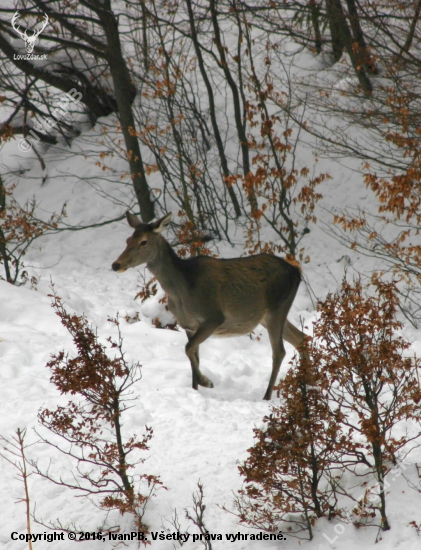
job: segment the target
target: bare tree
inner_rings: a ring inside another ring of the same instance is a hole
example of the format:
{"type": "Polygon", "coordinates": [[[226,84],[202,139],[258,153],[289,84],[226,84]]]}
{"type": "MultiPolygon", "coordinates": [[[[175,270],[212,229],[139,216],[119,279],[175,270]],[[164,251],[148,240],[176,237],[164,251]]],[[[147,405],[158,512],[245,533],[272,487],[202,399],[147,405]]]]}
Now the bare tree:
{"type": "MultiPolygon", "coordinates": [[[[15,59],[15,51],[6,37],[15,35],[10,23],[4,19],[0,21],[0,49],[10,62],[4,70],[8,79],[15,82],[22,74],[67,93],[72,89],[76,89],[91,115],[92,121],[101,116],[116,112],[119,118],[126,148],[131,177],[143,220],[150,221],[154,216],[154,210],[137,136],[135,120],[132,109],[133,103],[136,93],[126,58],[121,45],[118,15],[113,12],[110,0],[86,2],[80,2],[81,6],[76,13],[68,9],[62,1],[46,2],[42,0],[31,0],[31,12],[37,10],[47,14],[53,23],[47,32],[39,36],[40,51],[49,53],[53,61],[45,63],[42,68],[27,60],[15,59]],[[20,75],[12,74],[11,63],[20,71],[20,75]],[[111,84],[107,80],[106,73],[108,69],[111,75],[111,84]],[[77,64],[72,60],[78,59],[77,64]]],[[[17,106],[14,115],[6,122],[10,125],[23,107],[31,110],[33,106],[28,99],[28,92],[26,88],[20,101],[13,100],[17,106]]],[[[1,9],[4,16],[13,10],[1,9]]],[[[14,84],[13,89],[17,90],[19,86],[14,84]]]]}

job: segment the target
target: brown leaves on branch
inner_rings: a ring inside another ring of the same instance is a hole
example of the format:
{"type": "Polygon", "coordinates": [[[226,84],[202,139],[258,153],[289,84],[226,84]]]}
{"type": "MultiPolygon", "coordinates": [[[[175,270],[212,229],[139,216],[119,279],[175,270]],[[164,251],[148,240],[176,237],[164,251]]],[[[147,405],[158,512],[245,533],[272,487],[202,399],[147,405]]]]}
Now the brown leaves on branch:
{"type": "Polygon", "coordinates": [[[37,218],[36,213],[37,204],[35,200],[29,201],[22,206],[17,202],[13,195],[14,186],[6,187],[0,175],[0,264],[4,265],[6,280],[14,284],[17,280],[22,268],[22,259],[29,247],[35,239],[43,235],[47,232],[58,228],[59,223],[66,217],[65,204],[59,214],[52,214],[49,219],[45,221],[37,218]]]}
{"type": "Polygon", "coordinates": [[[311,540],[313,524],[319,516],[350,518],[338,504],[339,496],[351,499],[353,521],[360,524],[378,520],[378,526],[385,530],[390,528],[387,517],[384,484],[387,473],[399,460],[405,457],[421,435],[421,389],[419,381],[420,360],[409,355],[410,344],[397,334],[402,327],[396,316],[400,299],[395,285],[373,277],[370,287],[364,287],[359,280],[352,284],[344,280],[340,291],[329,295],[318,307],[319,318],[314,325],[314,338],[307,346],[308,360],[295,361],[278,388],[281,400],[264,419],[265,428],[255,430],[256,441],[240,471],[245,478],[246,486],[239,494],[235,502],[240,520],[252,526],[272,531],[282,522],[286,523],[290,534],[300,537],[304,531],[311,540]],[[360,502],[357,508],[347,485],[343,485],[342,476],[345,471],[356,477],[350,485],[365,487],[363,494],[374,491],[366,486],[374,480],[380,489],[377,498],[360,502]]]}
{"type": "Polygon", "coordinates": [[[43,437],[44,442],[56,448],[76,462],[76,473],[73,482],[53,478],[49,471],[42,471],[35,465],[39,474],[65,487],[76,490],[89,497],[100,496],[99,504],[100,508],[117,510],[122,514],[129,512],[133,515],[136,528],[141,531],[148,531],[142,520],[146,505],[157,487],[162,485],[157,476],[136,473],[137,467],[146,461],[138,454],[149,449],[149,442],[152,437],[152,428],[146,426],[145,434],[139,440],[136,435],[127,438],[122,431],[122,417],[132,401],[132,386],[141,379],[140,364],[126,362],[118,317],[109,320],[117,329],[118,335],[117,340],[107,339],[116,356],[110,358],[104,345],[98,341],[97,333],[89,326],[86,317],[69,314],[65,309],[60,298],[53,289],[53,308],[72,337],[78,353],[72,357],[62,351],[52,357],[47,366],[51,372],[51,380],[62,394],[76,395],[83,400],[76,402],[70,400],[66,406],[58,406],[55,410],[42,409],[39,414],[40,423],[52,433],[62,438],[63,443],[59,445],[43,437]],[[146,488],[148,493],[142,494],[141,490],[146,488]]]}
{"type": "Polygon", "coordinates": [[[391,144],[392,159],[400,166],[387,176],[378,175],[367,162],[364,167],[365,174],[364,181],[378,199],[378,216],[359,211],[356,216],[349,212],[334,217],[334,222],[342,228],[343,233],[337,237],[352,248],[382,260],[382,269],[392,266],[392,273],[403,281],[399,288],[401,295],[400,308],[413,325],[418,326],[421,318],[421,301],[419,294],[421,275],[421,251],[420,236],[421,214],[421,154],[419,144],[419,130],[414,126],[415,120],[409,124],[412,115],[404,105],[410,100],[407,90],[388,89],[388,106],[393,114],[393,123],[386,120],[385,140],[391,144]],[[355,234],[348,236],[348,232],[355,234]]]}
{"type": "Polygon", "coordinates": [[[397,220],[402,219],[413,226],[420,225],[421,221],[421,153],[417,144],[407,143],[407,139],[403,139],[403,143],[397,142],[397,138],[395,135],[394,140],[395,144],[399,143],[399,147],[403,150],[405,156],[411,155],[411,160],[409,165],[406,170],[388,178],[380,177],[372,173],[365,174],[365,183],[375,194],[379,200],[379,213],[385,212],[393,214],[397,220]]]}

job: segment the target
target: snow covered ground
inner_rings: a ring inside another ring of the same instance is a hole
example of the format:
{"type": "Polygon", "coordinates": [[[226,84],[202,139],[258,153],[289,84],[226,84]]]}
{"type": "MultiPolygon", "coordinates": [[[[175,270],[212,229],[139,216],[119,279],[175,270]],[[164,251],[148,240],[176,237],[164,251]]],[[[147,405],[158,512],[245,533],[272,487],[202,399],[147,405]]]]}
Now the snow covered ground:
{"type": "MultiPolygon", "coordinates": [[[[0,281],[0,400],[2,407],[0,434],[9,438],[17,428],[28,428],[27,443],[36,442],[37,414],[41,406],[51,408],[67,402],[50,382],[46,364],[53,353],[74,348],[71,339],[51,307],[51,281],[68,311],[86,315],[103,341],[116,330],[107,322],[107,316],[140,314],[140,322],[121,324],[127,358],[142,363],[142,379],[135,388],[139,398],[123,418],[125,435],[142,434],[145,425],[152,426],[154,434],[143,470],[159,476],[168,490],[159,490],[148,506],[145,519],[152,532],[159,533],[165,528],[175,531],[169,523],[176,508],[184,532],[196,533],[184,518],[184,509],[192,505],[191,495],[199,480],[204,484],[207,527],[212,534],[222,534],[222,541],[213,542],[213,548],[257,549],[296,548],[299,542],[286,534],[286,540],[281,542],[244,540],[259,531],[238,525],[236,517],[221,508],[233,509],[233,493],[242,486],[237,464],[246,458],[247,450],[253,443],[253,429],[270,410],[270,403],[262,401],[271,368],[271,350],[267,335],[263,328],[252,338],[211,339],[201,346],[202,371],[214,381],[214,389],[191,390],[191,371],[184,349],[186,338],[185,333],[155,328],[151,321],[159,310],[158,297],[145,304],[134,301],[143,267],[118,274],[111,271],[111,264],[123,250],[131,230],[124,220],[107,226],[75,232],[69,231],[44,237],[35,242],[25,259],[28,272],[39,279],[35,291],[0,281]],[[234,543],[225,537],[239,534],[234,543]]],[[[98,170],[80,156],[61,159],[51,149],[47,180],[42,186],[39,163],[32,155],[19,152],[15,140],[3,146],[0,162],[10,170],[20,166],[29,170],[32,180],[20,181],[15,193],[20,202],[35,195],[44,212],[59,211],[63,203],[67,201],[68,221],[73,224],[91,224],[122,215],[124,206],[110,202],[77,176],[94,176],[98,170]]],[[[296,325],[302,320],[310,333],[314,310],[314,296],[321,298],[339,286],[345,269],[366,273],[373,267],[370,259],[349,252],[315,225],[303,244],[312,261],[302,267],[313,294],[302,284],[289,316],[296,325]],[[351,258],[351,265],[340,259],[346,254],[351,258]]],[[[84,498],[77,498],[72,492],[34,475],[29,480],[31,504],[38,519],[76,526],[86,531],[97,531],[103,527],[104,514],[84,498]]],[[[391,530],[381,534],[380,548],[387,549],[418,550],[421,546],[421,538],[409,524],[410,520],[421,523],[421,495],[401,476],[390,483],[388,501],[391,530]]],[[[0,460],[0,546],[6,550],[27,549],[26,542],[11,540],[11,533],[26,534],[25,508],[22,502],[23,486],[16,478],[16,470],[4,460],[0,460]]],[[[374,202],[358,174],[343,166],[325,160],[320,163],[333,177],[320,187],[323,209],[363,205],[375,209],[374,202]]],[[[374,548],[378,530],[319,520],[313,542],[300,541],[303,548],[352,550],[374,548]]],[[[41,443],[28,448],[28,456],[45,466],[50,461],[53,472],[68,471],[73,467],[67,458],[41,443]]],[[[37,541],[33,548],[71,550],[77,544],[66,537],[62,542],[37,541]]],[[[421,333],[408,325],[403,333],[421,354],[421,333]]],[[[130,517],[119,519],[111,515],[108,524],[119,522],[122,532],[131,532],[130,517]]],[[[242,249],[221,246],[218,251],[221,257],[240,256],[242,249]]],[[[419,488],[415,464],[406,466],[405,476],[419,488]]],[[[173,541],[152,540],[152,550],[172,549],[173,541]]],[[[112,542],[80,542],[83,548],[112,548],[112,542]]],[[[294,351],[287,344],[287,355],[280,373],[286,372],[294,351]]],[[[191,539],[185,545],[186,550],[202,548],[202,543],[191,539]]],[[[317,218],[328,223],[331,216],[319,208],[317,218]]],[[[51,533],[33,522],[33,533],[51,533]]],[[[413,463],[421,461],[421,454],[419,450],[409,457],[413,463]]],[[[113,190],[114,196],[124,201],[124,191],[113,190]]],[[[78,138],[73,144],[75,150],[83,148],[78,138]]],[[[126,542],[127,548],[137,548],[137,542],[126,542]]]]}

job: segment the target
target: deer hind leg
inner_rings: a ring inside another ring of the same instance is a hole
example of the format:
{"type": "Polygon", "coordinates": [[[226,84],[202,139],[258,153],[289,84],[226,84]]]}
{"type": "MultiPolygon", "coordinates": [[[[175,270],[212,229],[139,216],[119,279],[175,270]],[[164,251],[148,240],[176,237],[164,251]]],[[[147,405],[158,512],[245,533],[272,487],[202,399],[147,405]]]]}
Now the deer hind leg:
{"type": "Polygon", "coordinates": [[[291,323],[286,319],[285,322],[283,332],[283,338],[292,345],[299,351],[301,357],[308,360],[308,355],[305,351],[300,349],[300,347],[305,341],[305,340],[311,338],[298,329],[291,323]]]}
{"type": "Polygon", "coordinates": [[[186,331],[188,337],[188,341],[185,350],[191,364],[192,374],[192,388],[197,390],[199,385],[206,387],[213,388],[213,383],[205,376],[200,372],[199,353],[199,345],[212,335],[218,327],[223,323],[223,318],[222,320],[208,321],[201,325],[196,332],[186,331]]]}
{"type": "Polygon", "coordinates": [[[283,334],[286,317],[289,308],[281,307],[280,308],[267,314],[264,320],[264,325],[268,331],[272,349],[272,371],[267,389],[263,399],[266,400],[270,400],[271,398],[273,388],[276,382],[281,364],[285,356],[285,351],[283,343],[283,334]]]}

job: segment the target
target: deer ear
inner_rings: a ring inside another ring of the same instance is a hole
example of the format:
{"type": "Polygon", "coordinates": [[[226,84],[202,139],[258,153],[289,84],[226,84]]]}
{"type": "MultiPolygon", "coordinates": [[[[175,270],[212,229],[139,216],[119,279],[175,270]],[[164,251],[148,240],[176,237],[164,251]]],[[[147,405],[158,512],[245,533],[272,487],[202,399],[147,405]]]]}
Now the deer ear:
{"type": "Polygon", "coordinates": [[[155,222],[151,223],[150,226],[152,232],[156,233],[160,233],[168,227],[170,223],[172,215],[172,213],[170,212],[155,222]]]}
{"type": "Polygon", "coordinates": [[[133,229],[136,229],[141,223],[137,217],[133,214],[128,211],[126,213],[126,217],[129,224],[133,229]]]}

